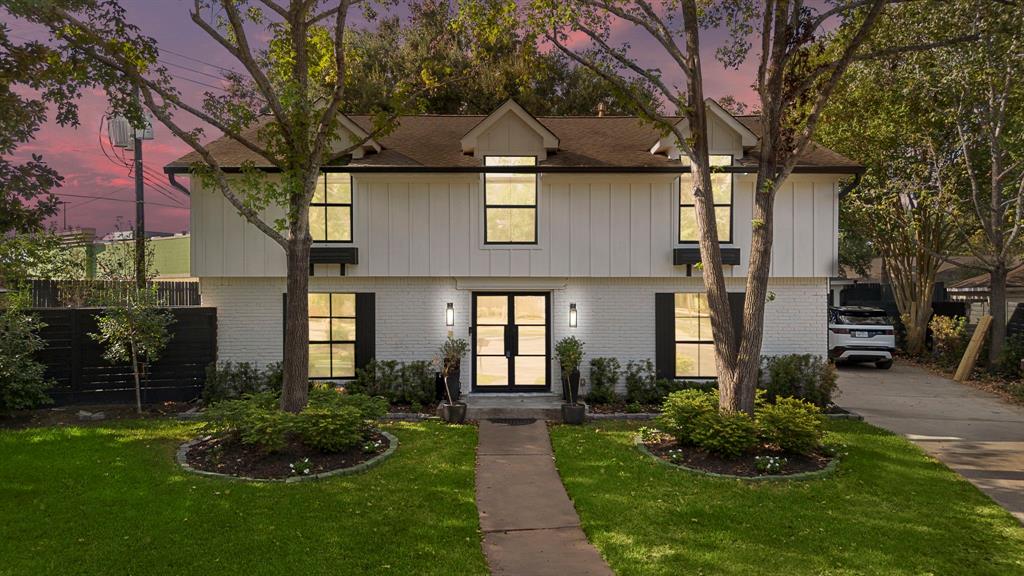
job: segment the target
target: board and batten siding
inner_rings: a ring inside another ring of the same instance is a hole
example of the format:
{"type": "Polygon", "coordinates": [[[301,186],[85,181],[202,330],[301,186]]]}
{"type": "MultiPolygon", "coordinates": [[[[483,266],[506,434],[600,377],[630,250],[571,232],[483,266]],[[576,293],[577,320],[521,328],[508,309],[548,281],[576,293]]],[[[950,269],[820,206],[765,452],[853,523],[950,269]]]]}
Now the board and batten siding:
{"type": "MultiPolygon", "coordinates": [[[[623,175],[542,174],[538,194],[538,242],[537,246],[495,247],[483,245],[481,175],[369,174],[356,176],[354,190],[354,245],[359,251],[359,264],[346,266],[347,276],[449,277],[667,277],[687,275],[685,266],[672,266],[672,250],[677,244],[677,182],[673,176],[642,174],[623,175]]],[[[838,193],[841,182],[840,175],[792,175],[776,195],[772,277],[828,277],[836,275],[838,244],[838,193]]],[[[219,193],[198,189],[194,182],[191,202],[192,274],[198,277],[280,277],[286,274],[284,253],[276,243],[243,219],[219,193]]],[[[745,276],[749,254],[754,182],[754,175],[736,175],[734,189],[733,244],[741,250],[741,265],[725,268],[728,276],[745,276]]],[[[274,207],[264,213],[269,223],[281,213],[274,207]]]]}

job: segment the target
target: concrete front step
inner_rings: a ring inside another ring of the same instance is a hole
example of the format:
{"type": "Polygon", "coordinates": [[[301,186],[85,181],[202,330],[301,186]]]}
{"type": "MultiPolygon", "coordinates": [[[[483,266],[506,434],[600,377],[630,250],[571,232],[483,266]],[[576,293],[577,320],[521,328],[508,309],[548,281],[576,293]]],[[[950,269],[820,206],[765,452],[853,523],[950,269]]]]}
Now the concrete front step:
{"type": "Polygon", "coordinates": [[[529,418],[541,420],[561,421],[561,409],[562,401],[560,396],[555,394],[478,394],[464,395],[463,400],[467,405],[467,418],[477,420],[501,418],[529,418]]]}

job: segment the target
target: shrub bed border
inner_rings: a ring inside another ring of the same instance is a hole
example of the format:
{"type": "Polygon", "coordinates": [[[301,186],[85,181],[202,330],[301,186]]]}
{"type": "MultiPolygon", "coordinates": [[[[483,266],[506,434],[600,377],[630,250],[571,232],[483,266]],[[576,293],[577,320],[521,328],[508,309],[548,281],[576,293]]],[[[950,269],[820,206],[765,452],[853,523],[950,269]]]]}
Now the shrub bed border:
{"type": "Polygon", "coordinates": [[[831,475],[837,469],[840,458],[834,455],[830,462],[821,470],[782,475],[743,476],[710,472],[684,465],[671,463],[651,452],[644,443],[639,434],[634,437],[634,444],[637,449],[662,465],[675,469],[712,478],[758,482],[799,481],[821,479],[831,475]]]}
{"type": "MultiPolygon", "coordinates": [[[[639,420],[639,421],[656,419],[662,413],[653,413],[649,412],[641,413],[615,412],[617,413],[587,413],[588,420],[639,420]]],[[[845,413],[826,413],[820,414],[825,417],[836,420],[851,420],[864,421],[863,416],[855,412],[848,411],[845,413]]]]}
{"type": "Polygon", "coordinates": [[[393,455],[399,444],[398,438],[386,431],[377,429],[380,433],[388,439],[389,445],[384,452],[368,460],[351,467],[343,468],[306,476],[294,476],[282,479],[256,478],[238,476],[197,469],[188,464],[187,455],[192,447],[206,438],[197,438],[186,442],[179,446],[176,455],[176,460],[180,467],[186,471],[195,474],[209,477],[250,482],[293,483],[325,479],[330,477],[351,475],[361,473],[378,465],[393,455]]]}

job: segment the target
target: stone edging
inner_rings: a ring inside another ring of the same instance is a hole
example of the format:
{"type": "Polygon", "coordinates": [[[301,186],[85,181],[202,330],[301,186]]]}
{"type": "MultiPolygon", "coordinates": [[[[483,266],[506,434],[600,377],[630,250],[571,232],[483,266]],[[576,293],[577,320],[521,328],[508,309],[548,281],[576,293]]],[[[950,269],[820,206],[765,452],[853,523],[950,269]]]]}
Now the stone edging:
{"type": "Polygon", "coordinates": [[[380,464],[391,456],[397,448],[399,443],[397,437],[383,430],[377,430],[389,440],[389,447],[382,453],[368,460],[351,467],[329,471],[307,476],[294,476],[282,479],[251,478],[213,472],[197,469],[188,464],[187,457],[189,450],[203,440],[197,439],[183,443],[178,449],[176,455],[176,462],[186,471],[199,475],[224,479],[254,482],[291,483],[323,479],[336,476],[346,476],[361,473],[380,464]]]}
{"type": "Polygon", "coordinates": [[[650,451],[642,441],[638,434],[634,439],[634,445],[643,453],[665,466],[691,473],[713,478],[748,481],[753,482],[766,482],[796,480],[796,481],[818,479],[831,475],[838,468],[839,458],[835,457],[821,470],[784,475],[742,476],[709,472],[680,464],[675,464],[661,458],[650,451]]]}
{"type": "Polygon", "coordinates": [[[652,420],[660,416],[660,413],[631,413],[616,412],[612,413],[588,413],[586,418],[593,420],[652,420]]]}
{"type": "Polygon", "coordinates": [[[437,416],[426,413],[398,412],[389,412],[381,419],[388,421],[397,421],[418,422],[428,420],[436,420],[441,419],[437,416]]]}
{"type": "MultiPolygon", "coordinates": [[[[588,413],[586,417],[590,420],[653,420],[662,414],[658,413],[625,413],[618,412],[614,413],[588,413]]],[[[822,415],[826,417],[835,420],[849,420],[864,421],[863,415],[848,410],[846,413],[827,413],[822,415]]]]}

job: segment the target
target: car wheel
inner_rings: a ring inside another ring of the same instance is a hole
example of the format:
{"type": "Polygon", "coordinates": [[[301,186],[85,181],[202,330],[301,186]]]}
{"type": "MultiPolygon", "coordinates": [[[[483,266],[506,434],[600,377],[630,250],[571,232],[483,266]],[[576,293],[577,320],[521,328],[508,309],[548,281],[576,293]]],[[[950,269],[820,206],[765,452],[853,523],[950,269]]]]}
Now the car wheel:
{"type": "Polygon", "coordinates": [[[884,369],[886,370],[891,368],[893,364],[893,359],[887,360],[882,360],[875,363],[876,367],[880,369],[884,369]]]}

